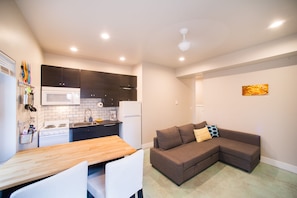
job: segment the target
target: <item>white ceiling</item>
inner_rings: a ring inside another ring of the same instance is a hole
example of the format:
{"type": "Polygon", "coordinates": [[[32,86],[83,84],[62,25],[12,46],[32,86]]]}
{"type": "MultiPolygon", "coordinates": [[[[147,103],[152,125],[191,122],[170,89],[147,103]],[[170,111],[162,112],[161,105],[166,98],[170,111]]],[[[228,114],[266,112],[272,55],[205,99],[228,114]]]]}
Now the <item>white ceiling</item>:
{"type": "Polygon", "coordinates": [[[289,35],[297,33],[297,0],[15,0],[41,46],[43,52],[74,56],[94,60],[119,64],[134,65],[144,62],[148,62],[171,67],[180,67],[193,64],[207,59],[289,35]],[[176,47],[183,38],[178,30],[185,27],[189,29],[186,39],[191,42],[191,49],[183,53],[176,47]],[[280,28],[273,30],[267,28],[270,23],[278,19],[286,20],[285,24],[280,28]],[[111,38],[107,41],[101,39],[100,34],[105,31],[109,33],[111,38]],[[72,46],[76,46],[79,50],[75,54],[68,49],[72,46]],[[187,59],[182,63],[177,60],[182,54],[187,59]],[[119,56],[125,56],[126,60],[123,64],[119,60],[119,56]]]}

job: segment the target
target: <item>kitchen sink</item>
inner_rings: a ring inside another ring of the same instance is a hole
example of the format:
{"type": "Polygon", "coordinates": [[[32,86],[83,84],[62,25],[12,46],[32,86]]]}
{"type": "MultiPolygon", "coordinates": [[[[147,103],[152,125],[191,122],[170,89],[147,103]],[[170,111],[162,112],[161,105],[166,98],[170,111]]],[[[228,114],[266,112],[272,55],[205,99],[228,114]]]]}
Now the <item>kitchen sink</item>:
{"type": "Polygon", "coordinates": [[[95,123],[91,122],[80,122],[76,123],[73,123],[74,128],[75,127],[84,126],[92,125],[95,123]]]}
{"type": "Polygon", "coordinates": [[[88,127],[89,126],[104,125],[104,126],[116,124],[120,123],[119,121],[103,120],[99,122],[80,122],[72,123],[70,124],[70,128],[88,127]]]}

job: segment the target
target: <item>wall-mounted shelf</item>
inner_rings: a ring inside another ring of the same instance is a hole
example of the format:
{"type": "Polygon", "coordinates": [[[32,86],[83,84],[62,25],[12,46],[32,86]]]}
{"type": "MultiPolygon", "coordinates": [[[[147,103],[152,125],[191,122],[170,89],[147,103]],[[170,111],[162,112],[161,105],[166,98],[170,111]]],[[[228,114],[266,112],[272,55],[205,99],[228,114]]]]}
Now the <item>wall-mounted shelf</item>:
{"type": "Polygon", "coordinates": [[[20,86],[33,88],[35,87],[29,84],[18,80],[18,85],[20,86]]]}

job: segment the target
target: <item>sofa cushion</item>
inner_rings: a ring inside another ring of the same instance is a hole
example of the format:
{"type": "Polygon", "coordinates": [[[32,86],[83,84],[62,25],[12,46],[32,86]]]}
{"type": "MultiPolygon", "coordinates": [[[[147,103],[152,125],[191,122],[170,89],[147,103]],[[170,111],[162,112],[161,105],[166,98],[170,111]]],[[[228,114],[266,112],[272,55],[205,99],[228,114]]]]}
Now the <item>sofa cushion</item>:
{"type": "Polygon", "coordinates": [[[196,129],[200,129],[205,127],[207,124],[207,122],[205,121],[202,122],[197,124],[194,124],[194,128],[196,129]]]}
{"type": "Polygon", "coordinates": [[[188,124],[186,125],[185,125],[178,127],[182,140],[184,144],[187,143],[194,141],[195,141],[194,130],[194,125],[192,124],[188,124]]]}
{"type": "Polygon", "coordinates": [[[192,141],[194,142],[187,143],[169,150],[164,151],[165,155],[169,156],[170,159],[174,159],[178,162],[183,164],[183,169],[185,170],[208,158],[219,151],[219,146],[211,143],[213,141],[209,141],[198,143],[196,141],[192,141]]]}
{"type": "Polygon", "coordinates": [[[219,128],[220,137],[233,140],[242,142],[258,146],[262,145],[261,144],[260,136],[258,135],[252,134],[236,131],[225,129],[219,128]]]}
{"type": "Polygon", "coordinates": [[[207,140],[212,139],[212,138],[209,132],[207,127],[205,127],[201,129],[194,129],[194,134],[197,142],[202,142],[207,140]]]}
{"type": "Polygon", "coordinates": [[[172,127],[170,128],[169,128],[161,130],[157,130],[157,134],[158,142],[160,148],[165,150],[170,149],[174,147],[178,146],[182,144],[182,140],[178,129],[177,127],[172,127]]]}
{"type": "Polygon", "coordinates": [[[215,126],[217,125],[207,125],[207,127],[210,133],[212,138],[215,137],[219,137],[219,132],[217,127],[215,126]]]}
{"type": "Polygon", "coordinates": [[[220,152],[229,154],[239,158],[242,159],[246,160],[250,162],[254,161],[254,160],[260,156],[260,147],[255,145],[245,143],[220,137],[218,138],[213,138],[211,142],[212,142],[220,146],[220,152]]]}

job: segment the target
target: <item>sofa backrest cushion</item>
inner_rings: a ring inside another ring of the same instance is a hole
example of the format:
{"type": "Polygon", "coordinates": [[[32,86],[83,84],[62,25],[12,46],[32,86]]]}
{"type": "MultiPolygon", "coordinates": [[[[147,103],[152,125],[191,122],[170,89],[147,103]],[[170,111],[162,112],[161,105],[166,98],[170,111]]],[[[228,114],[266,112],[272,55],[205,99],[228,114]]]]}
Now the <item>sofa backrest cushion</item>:
{"type": "Polygon", "coordinates": [[[178,127],[182,140],[184,144],[187,143],[194,141],[195,141],[194,130],[194,125],[192,124],[185,124],[187,125],[180,126],[178,127]]]}
{"type": "Polygon", "coordinates": [[[182,144],[182,140],[178,129],[175,125],[175,127],[173,127],[161,130],[157,130],[157,136],[158,140],[159,148],[166,150],[167,150],[174,147],[178,146],[182,144]]]}
{"type": "Polygon", "coordinates": [[[242,132],[236,131],[225,129],[219,128],[220,133],[220,137],[226,138],[229,139],[246,143],[258,146],[260,146],[260,136],[255,134],[251,134],[242,132]]]}
{"type": "Polygon", "coordinates": [[[200,129],[205,127],[207,124],[206,120],[205,122],[204,120],[203,122],[195,124],[194,125],[195,130],[196,129],[200,129]]]}

